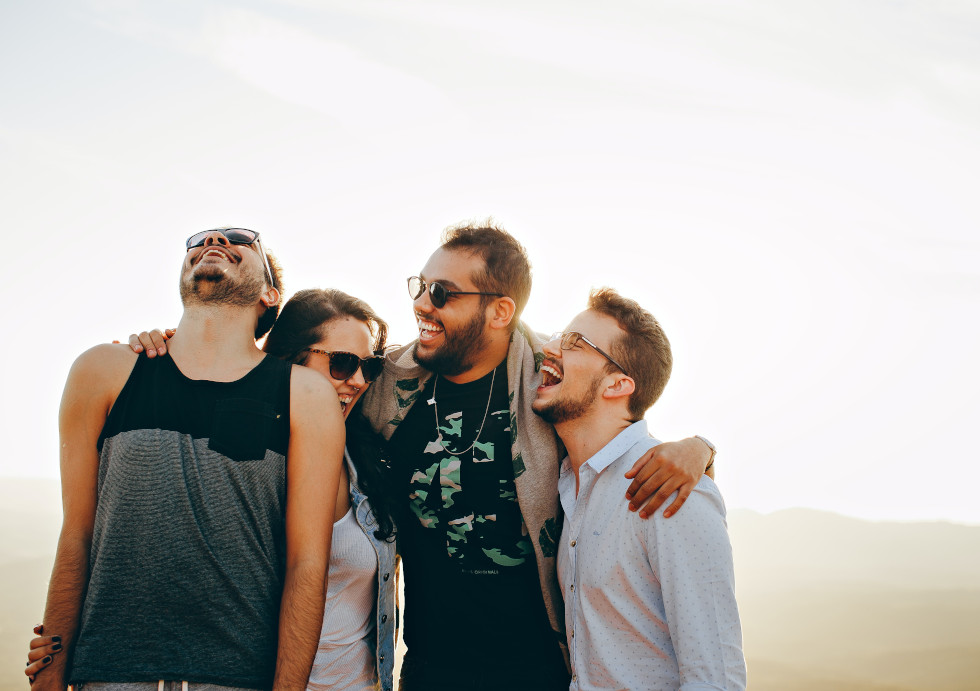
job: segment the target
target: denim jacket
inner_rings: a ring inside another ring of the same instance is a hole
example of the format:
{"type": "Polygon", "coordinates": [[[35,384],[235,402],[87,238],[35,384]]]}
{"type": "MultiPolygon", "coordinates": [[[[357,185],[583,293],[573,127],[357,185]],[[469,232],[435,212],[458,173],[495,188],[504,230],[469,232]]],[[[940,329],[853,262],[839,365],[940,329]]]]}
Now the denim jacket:
{"type": "Polygon", "coordinates": [[[382,541],[375,537],[374,533],[378,525],[367,499],[357,486],[357,477],[355,467],[345,447],[345,454],[350,480],[350,495],[357,523],[370,541],[377,555],[378,573],[376,613],[376,668],[381,691],[392,691],[393,684],[395,621],[395,542],[382,541]]]}

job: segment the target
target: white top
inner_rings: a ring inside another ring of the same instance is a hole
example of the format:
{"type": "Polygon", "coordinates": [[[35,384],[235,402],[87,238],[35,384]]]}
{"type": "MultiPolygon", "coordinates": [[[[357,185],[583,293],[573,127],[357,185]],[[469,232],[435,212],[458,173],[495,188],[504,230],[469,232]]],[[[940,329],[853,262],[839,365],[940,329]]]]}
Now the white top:
{"type": "Polygon", "coordinates": [[[318,646],[307,688],[319,691],[370,691],[376,688],[377,680],[375,661],[375,605],[377,601],[377,556],[369,540],[357,523],[352,506],[344,516],[334,524],[332,536],[324,617],[318,646]]]}
{"type": "Polygon", "coordinates": [[[739,617],[734,592],[734,573],[723,500],[715,483],[704,475],[680,511],[668,520],[661,509],[645,521],[629,510],[624,496],[630,481],[622,476],[645,451],[660,443],[648,436],[645,420],[625,429],[579,468],[579,497],[575,498],[575,474],[567,457],[562,462],[559,483],[560,496],[565,515],[558,551],[558,574],[565,602],[565,619],[573,672],[570,691],[598,689],[693,690],[746,688],[746,674],[739,617]]]}

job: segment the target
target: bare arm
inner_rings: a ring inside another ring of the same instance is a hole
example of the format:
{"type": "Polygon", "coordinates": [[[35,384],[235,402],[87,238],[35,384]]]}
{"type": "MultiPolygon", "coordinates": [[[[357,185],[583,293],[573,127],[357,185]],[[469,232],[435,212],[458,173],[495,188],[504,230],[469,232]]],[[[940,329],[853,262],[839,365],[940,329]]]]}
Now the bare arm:
{"type": "Polygon", "coordinates": [[[332,527],[345,439],[345,428],[336,393],[323,377],[305,368],[293,366],[290,400],[290,441],[288,450],[286,528],[287,551],[285,580],[279,623],[279,640],[274,689],[305,689],[317,647],[322,621],[332,527]]]}
{"type": "MultiPolygon", "coordinates": [[[[663,514],[668,518],[676,513],[684,503],[706,470],[712,457],[712,450],[699,438],[692,437],[676,442],[668,442],[655,446],[640,458],[626,474],[626,478],[633,478],[626,495],[631,510],[640,509],[640,518],[646,518],[654,513],[675,491],[679,494],[663,514]]],[[[714,471],[712,467],[708,474],[713,478],[714,471]]]]}
{"type": "Polygon", "coordinates": [[[98,466],[97,442],[109,410],[130,371],[136,357],[125,347],[99,346],[88,351],[77,359],[70,372],[63,396],[59,415],[60,445],[60,462],[64,517],[46,602],[44,623],[48,630],[60,633],[63,649],[69,654],[54,655],[48,667],[38,672],[34,684],[37,689],[60,691],[67,686],[66,665],[75,640],[88,577],[88,564],[96,505],[96,489],[98,466]]]}

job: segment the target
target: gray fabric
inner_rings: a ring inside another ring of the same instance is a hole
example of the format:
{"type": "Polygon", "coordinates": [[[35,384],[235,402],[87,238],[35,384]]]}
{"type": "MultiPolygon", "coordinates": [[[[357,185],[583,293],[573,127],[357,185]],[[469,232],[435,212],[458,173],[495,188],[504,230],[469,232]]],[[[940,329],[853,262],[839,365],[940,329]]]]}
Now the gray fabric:
{"type": "Polygon", "coordinates": [[[104,442],[99,465],[98,502],[91,553],[90,576],[74,658],[71,680],[136,681],[150,679],[182,679],[247,687],[268,687],[274,672],[284,556],[285,456],[268,450],[262,460],[235,462],[209,448],[209,440],[163,429],[140,429],[118,433],[104,442]]]}

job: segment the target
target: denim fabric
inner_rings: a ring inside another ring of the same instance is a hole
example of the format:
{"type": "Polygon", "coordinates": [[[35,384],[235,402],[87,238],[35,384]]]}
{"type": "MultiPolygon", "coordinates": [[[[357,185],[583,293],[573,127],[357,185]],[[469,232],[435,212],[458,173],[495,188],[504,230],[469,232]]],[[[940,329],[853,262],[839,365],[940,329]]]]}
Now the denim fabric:
{"type": "Polygon", "coordinates": [[[378,599],[376,605],[376,665],[381,691],[392,691],[393,684],[395,623],[395,541],[389,542],[377,539],[373,533],[379,528],[366,497],[357,486],[356,472],[349,455],[345,449],[345,455],[350,476],[351,496],[355,516],[358,524],[369,539],[378,557],[378,599]]]}
{"type": "MultiPolygon", "coordinates": [[[[159,691],[161,682],[85,682],[74,685],[75,691],[159,691]]],[[[208,683],[189,682],[185,691],[255,691],[239,687],[231,687],[208,683]]],[[[163,681],[163,691],[183,691],[183,681],[163,681]]]]}

